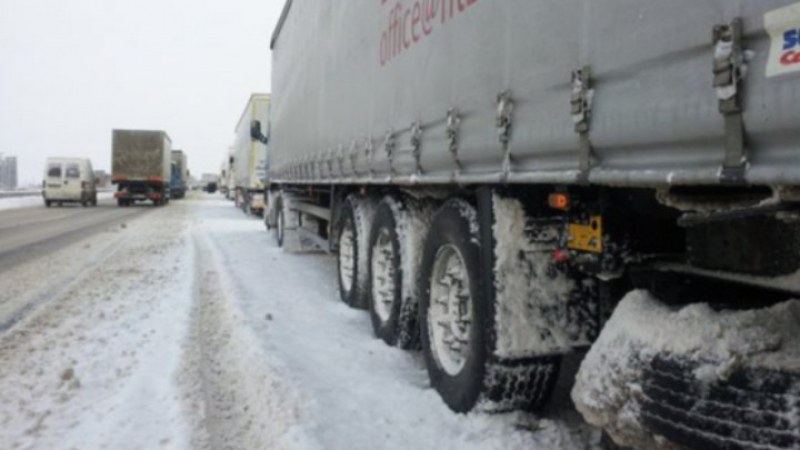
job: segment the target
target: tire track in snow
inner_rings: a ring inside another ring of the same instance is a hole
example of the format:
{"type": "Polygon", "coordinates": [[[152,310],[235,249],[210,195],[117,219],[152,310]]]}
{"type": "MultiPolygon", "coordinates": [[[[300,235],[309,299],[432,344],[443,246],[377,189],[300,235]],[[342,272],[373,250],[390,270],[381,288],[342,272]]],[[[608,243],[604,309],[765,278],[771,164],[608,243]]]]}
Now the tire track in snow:
{"type": "Polygon", "coordinates": [[[269,356],[263,352],[263,346],[250,328],[245,317],[227,293],[232,292],[226,273],[219,265],[219,260],[206,236],[196,233],[194,237],[195,257],[195,304],[189,342],[192,348],[187,349],[185,358],[186,372],[197,374],[197,381],[187,387],[198,394],[189,397],[200,398],[186,407],[202,410],[202,427],[193,439],[193,448],[231,449],[274,448],[290,449],[295,448],[309,449],[317,447],[297,431],[296,425],[301,422],[303,415],[302,397],[269,366],[269,356]]]}

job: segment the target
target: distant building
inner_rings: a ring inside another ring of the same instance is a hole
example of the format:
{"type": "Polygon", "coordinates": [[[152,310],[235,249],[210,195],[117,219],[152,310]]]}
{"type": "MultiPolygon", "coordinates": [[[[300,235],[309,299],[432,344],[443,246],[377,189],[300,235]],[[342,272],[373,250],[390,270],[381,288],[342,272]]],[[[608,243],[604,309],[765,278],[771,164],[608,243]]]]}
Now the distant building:
{"type": "Polygon", "coordinates": [[[3,157],[0,153],[0,189],[4,189],[8,190],[17,188],[18,184],[17,171],[17,158],[14,156],[3,157]]]}

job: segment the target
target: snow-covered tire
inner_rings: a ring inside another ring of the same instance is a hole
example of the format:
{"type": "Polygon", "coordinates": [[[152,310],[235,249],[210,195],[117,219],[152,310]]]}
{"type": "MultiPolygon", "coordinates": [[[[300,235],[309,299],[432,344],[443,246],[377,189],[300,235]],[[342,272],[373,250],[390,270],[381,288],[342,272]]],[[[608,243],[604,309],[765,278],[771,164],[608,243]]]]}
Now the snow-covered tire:
{"type": "Polygon", "coordinates": [[[402,266],[402,251],[398,236],[397,221],[395,214],[400,205],[395,199],[388,197],[380,203],[376,212],[370,234],[368,251],[368,286],[367,290],[369,310],[375,335],[391,346],[397,344],[400,328],[400,318],[403,301],[402,294],[403,277],[402,266]]]}
{"type": "Polygon", "coordinates": [[[286,222],[285,217],[284,207],[282,198],[278,198],[276,205],[275,218],[276,225],[275,228],[275,235],[276,243],[278,247],[282,247],[284,243],[285,233],[285,226],[286,222]]]}
{"type": "Polygon", "coordinates": [[[431,383],[448,406],[457,413],[467,412],[480,405],[488,410],[501,411],[518,409],[537,410],[548,399],[557,379],[559,359],[546,357],[520,361],[498,361],[493,354],[493,305],[489,304],[486,281],[491,278],[481,273],[481,245],[475,209],[464,200],[451,200],[439,209],[434,218],[426,241],[420,268],[419,287],[420,293],[419,320],[423,354],[431,383]]]}
{"type": "Polygon", "coordinates": [[[359,288],[360,284],[359,280],[364,277],[359,259],[360,245],[358,234],[359,231],[355,217],[356,201],[348,199],[343,207],[339,229],[338,241],[339,247],[337,255],[337,270],[339,282],[340,298],[346,304],[352,307],[359,307],[363,305],[364,292],[359,288]]]}
{"type": "Polygon", "coordinates": [[[344,303],[354,308],[367,309],[368,305],[367,285],[368,281],[368,245],[369,231],[372,225],[376,203],[374,199],[351,195],[344,200],[338,220],[337,235],[338,250],[337,257],[337,264],[340,292],[340,297],[344,303]]]}
{"type": "Polygon", "coordinates": [[[701,384],[695,375],[698,364],[682,358],[657,356],[645,371],[643,379],[642,422],[652,431],[681,446],[695,450],[725,450],[800,449],[800,428],[797,421],[797,415],[800,410],[800,374],[755,368],[738,370],[729,376],[726,381],[716,381],[709,384],[701,384]]]}

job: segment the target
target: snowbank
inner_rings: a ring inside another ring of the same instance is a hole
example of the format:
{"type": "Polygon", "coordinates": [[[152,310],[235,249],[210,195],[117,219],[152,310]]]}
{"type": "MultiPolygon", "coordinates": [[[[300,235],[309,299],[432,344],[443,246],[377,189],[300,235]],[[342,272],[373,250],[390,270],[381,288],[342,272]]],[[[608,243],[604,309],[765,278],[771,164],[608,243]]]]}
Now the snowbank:
{"type": "Polygon", "coordinates": [[[605,429],[619,444],[636,448],[653,448],[666,445],[660,438],[643,431],[640,416],[643,372],[657,355],[679,355],[700,363],[694,374],[699,385],[709,385],[721,380],[725,382],[736,368],[753,367],[800,372],[800,301],[792,300],[765,309],[744,311],[716,311],[706,304],[695,304],[679,308],[664,305],[645,291],[633,291],[622,300],[583,362],[572,392],[572,397],[578,409],[589,423],[605,429]]]}
{"type": "Polygon", "coordinates": [[[28,207],[39,206],[43,206],[43,201],[41,195],[32,195],[28,196],[7,198],[0,198],[0,210],[14,209],[28,207]]]}

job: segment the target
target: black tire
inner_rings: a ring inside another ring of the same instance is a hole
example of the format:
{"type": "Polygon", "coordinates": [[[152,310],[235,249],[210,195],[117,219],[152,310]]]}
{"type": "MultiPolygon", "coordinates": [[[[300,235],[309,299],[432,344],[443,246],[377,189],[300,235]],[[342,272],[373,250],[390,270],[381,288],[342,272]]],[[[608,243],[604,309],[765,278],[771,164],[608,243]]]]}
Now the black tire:
{"type": "Polygon", "coordinates": [[[435,214],[425,246],[419,277],[421,297],[419,323],[423,354],[432,387],[436,389],[446,404],[455,412],[464,413],[473,409],[481,396],[488,358],[489,343],[485,327],[474,321],[470,329],[468,349],[469,354],[460,372],[454,375],[448,374],[437,359],[433,346],[428,316],[431,304],[431,285],[436,257],[442,248],[449,245],[457,249],[466,269],[469,281],[469,291],[475,316],[479,321],[481,316],[478,310],[483,302],[483,281],[480,275],[480,249],[478,243],[478,236],[471,231],[469,221],[464,218],[460,211],[458,202],[449,201],[435,214]]]}
{"type": "Polygon", "coordinates": [[[401,249],[397,231],[397,225],[392,208],[387,201],[382,201],[376,212],[370,234],[368,252],[368,282],[366,291],[369,310],[375,335],[391,346],[397,344],[400,328],[399,323],[402,304],[402,291],[403,277],[401,259],[401,249]],[[382,274],[375,273],[375,247],[379,240],[390,247],[384,250],[390,251],[387,272],[382,274]],[[391,284],[386,292],[392,297],[382,299],[377,296],[375,290],[387,275],[390,279],[384,281],[391,284]],[[382,307],[377,303],[387,300],[391,302],[388,306],[388,316],[383,319],[378,311],[382,307]],[[376,281],[376,275],[381,279],[376,281]]]}
{"type": "Polygon", "coordinates": [[[44,202],[46,207],[49,208],[51,207],[51,201],[49,200],[45,200],[44,202]]]}
{"type": "Polygon", "coordinates": [[[673,442],[689,449],[701,450],[754,450],[766,448],[781,449],[800,449],[800,430],[795,422],[787,418],[796,410],[800,396],[800,374],[755,368],[738,369],[727,380],[701,385],[694,373],[699,364],[682,358],[666,357],[662,355],[655,358],[645,373],[643,379],[642,421],[647,428],[673,442]]]}
{"type": "Polygon", "coordinates": [[[361,265],[359,260],[360,250],[360,229],[357,225],[356,212],[356,201],[350,198],[344,203],[338,229],[339,252],[337,254],[337,270],[339,283],[340,297],[343,302],[349,306],[356,308],[366,308],[366,301],[365,289],[366,285],[366,274],[362,274],[361,265]],[[352,268],[345,269],[345,246],[350,246],[348,252],[350,256],[352,268]]]}
{"type": "Polygon", "coordinates": [[[517,409],[537,410],[548,400],[557,380],[560,359],[556,357],[544,357],[518,361],[500,361],[493,356],[494,310],[488,291],[492,277],[482,273],[480,232],[468,217],[475,213],[474,208],[463,200],[450,200],[434,216],[424,248],[418,281],[420,285],[419,324],[423,354],[431,384],[450,408],[459,413],[469,412],[481,403],[486,410],[505,411],[517,409]],[[457,254],[466,272],[472,320],[468,334],[466,355],[457,373],[449,373],[437,357],[432,342],[432,329],[429,319],[431,307],[431,288],[437,261],[445,251],[457,254]]]}
{"type": "Polygon", "coordinates": [[[276,242],[278,247],[283,247],[285,234],[285,215],[284,210],[283,203],[282,199],[279,199],[276,206],[276,223],[275,232],[276,242]]]}

